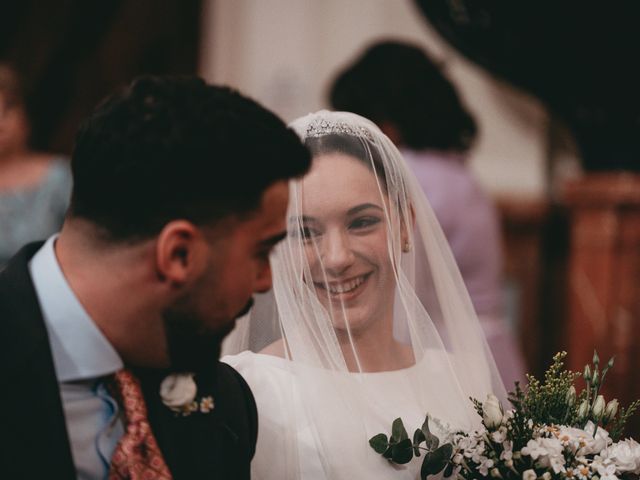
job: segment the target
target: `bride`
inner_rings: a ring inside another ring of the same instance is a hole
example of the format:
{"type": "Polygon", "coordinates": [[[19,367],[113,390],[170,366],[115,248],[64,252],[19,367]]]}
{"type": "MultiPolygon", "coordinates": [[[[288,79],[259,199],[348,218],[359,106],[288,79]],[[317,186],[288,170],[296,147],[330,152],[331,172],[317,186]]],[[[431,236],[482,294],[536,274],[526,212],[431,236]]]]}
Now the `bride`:
{"type": "Polygon", "coordinates": [[[469,298],[444,236],[421,190],[393,144],[373,123],[352,113],[321,111],[296,120],[292,125],[314,156],[311,173],[291,185],[288,215],[288,237],[272,255],[273,291],[258,299],[250,317],[241,320],[225,345],[226,361],[245,377],[256,397],[259,415],[258,447],[251,467],[255,479],[418,479],[422,457],[402,466],[392,465],[371,449],[367,440],[378,433],[389,434],[392,421],[400,416],[411,434],[430,414],[432,431],[442,436],[441,425],[467,429],[480,422],[468,397],[483,399],[491,392],[504,399],[506,395],[469,298]],[[427,289],[431,293],[419,300],[415,289],[427,289]]]}

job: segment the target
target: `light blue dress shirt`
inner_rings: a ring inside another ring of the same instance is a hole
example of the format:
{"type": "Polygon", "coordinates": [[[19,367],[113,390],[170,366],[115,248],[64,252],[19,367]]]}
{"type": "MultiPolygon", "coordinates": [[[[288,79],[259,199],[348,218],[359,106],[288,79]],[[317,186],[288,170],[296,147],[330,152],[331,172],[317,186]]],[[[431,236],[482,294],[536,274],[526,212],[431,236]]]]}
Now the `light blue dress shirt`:
{"type": "Polygon", "coordinates": [[[89,316],[67,282],[56,258],[54,247],[57,235],[53,235],[34,256],[28,265],[41,308],[49,337],[55,369],[60,388],[67,429],[69,435],[73,457],[79,480],[107,479],[111,455],[124,430],[118,406],[101,381],[124,366],[120,357],[89,316]]]}

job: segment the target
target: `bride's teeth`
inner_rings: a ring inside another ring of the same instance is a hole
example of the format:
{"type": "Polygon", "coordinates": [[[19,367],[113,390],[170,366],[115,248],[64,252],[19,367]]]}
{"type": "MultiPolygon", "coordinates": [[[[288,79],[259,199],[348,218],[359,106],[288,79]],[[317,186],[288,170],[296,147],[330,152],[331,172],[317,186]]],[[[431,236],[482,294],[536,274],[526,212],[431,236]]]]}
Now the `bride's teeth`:
{"type": "Polygon", "coordinates": [[[347,282],[337,285],[330,285],[328,290],[332,293],[337,294],[350,292],[363,283],[364,280],[364,276],[362,276],[347,282]]]}

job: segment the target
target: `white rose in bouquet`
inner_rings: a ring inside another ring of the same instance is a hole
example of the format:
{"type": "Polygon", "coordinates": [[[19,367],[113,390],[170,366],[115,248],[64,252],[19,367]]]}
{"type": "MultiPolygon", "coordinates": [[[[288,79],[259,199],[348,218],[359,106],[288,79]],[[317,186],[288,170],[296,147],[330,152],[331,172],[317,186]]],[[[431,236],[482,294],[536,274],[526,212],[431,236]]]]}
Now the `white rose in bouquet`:
{"type": "Polygon", "coordinates": [[[640,444],[632,439],[627,439],[616,443],[607,448],[603,455],[614,463],[618,472],[623,473],[629,472],[635,474],[640,474],[640,444]]]}
{"type": "Polygon", "coordinates": [[[596,427],[593,422],[589,421],[583,429],[587,433],[590,440],[589,444],[579,451],[581,455],[595,454],[599,453],[612,443],[609,433],[604,428],[600,427],[596,429],[596,427]]]}

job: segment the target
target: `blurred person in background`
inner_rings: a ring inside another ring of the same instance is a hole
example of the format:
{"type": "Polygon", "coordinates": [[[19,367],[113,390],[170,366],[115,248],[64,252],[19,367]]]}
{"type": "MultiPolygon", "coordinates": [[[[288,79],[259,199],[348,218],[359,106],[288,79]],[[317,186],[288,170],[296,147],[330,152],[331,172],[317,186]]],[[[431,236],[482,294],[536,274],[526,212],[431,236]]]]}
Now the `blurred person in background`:
{"type": "Polygon", "coordinates": [[[68,205],[71,187],[71,175],[67,159],[59,156],[33,151],[29,145],[30,127],[22,84],[16,71],[9,64],[0,63],[0,269],[21,246],[30,241],[47,237],[60,229],[68,205]]]}
{"type": "MultiPolygon", "coordinates": [[[[462,104],[454,87],[422,49],[413,45],[391,41],[386,41],[372,45],[357,60],[338,75],[331,88],[331,103],[334,108],[354,112],[373,120],[400,149],[408,164],[414,172],[432,207],[449,243],[505,384],[512,385],[514,381],[524,379],[524,361],[516,340],[505,318],[503,300],[502,257],[501,237],[498,214],[491,200],[476,182],[466,165],[466,157],[476,135],[476,124],[462,104]]],[[[432,289],[425,285],[422,293],[418,292],[424,302],[432,289]]]]}

